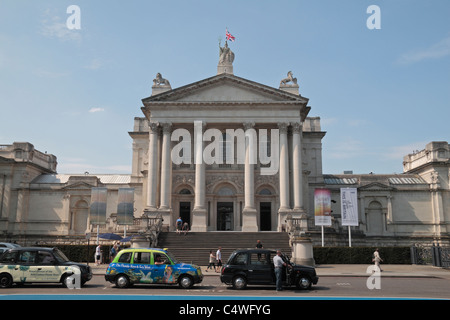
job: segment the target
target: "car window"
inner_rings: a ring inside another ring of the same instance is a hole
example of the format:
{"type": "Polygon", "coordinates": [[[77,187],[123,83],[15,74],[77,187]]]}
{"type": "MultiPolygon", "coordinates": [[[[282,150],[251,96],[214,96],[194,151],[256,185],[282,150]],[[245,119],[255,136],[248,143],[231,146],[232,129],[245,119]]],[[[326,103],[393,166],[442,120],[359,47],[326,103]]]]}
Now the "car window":
{"type": "Polygon", "coordinates": [[[264,253],[252,253],[251,255],[250,264],[255,265],[269,265],[269,259],[268,254],[264,253]]]}
{"type": "Polygon", "coordinates": [[[118,260],[118,262],[123,263],[130,263],[132,254],[132,252],[126,252],[121,254],[118,260]]]}
{"type": "Polygon", "coordinates": [[[16,263],[17,259],[17,251],[10,251],[5,253],[4,253],[2,257],[1,258],[0,262],[3,263],[16,263]]]}
{"type": "Polygon", "coordinates": [[[154,263],[155,265],[164,264],[171,264],[170,260],[169,259],[165,254],[161,253],[154,253],[154,263]]]}
{"type": "Polygon", "coordinates": [[[44,265],[47,264],[52,264],[56,261],[52,254],[50,252],[44,251],[39,251],[38,254],[38,258],[37,263],[40,264],[44,265]]]}
{"type": "Polygon", "coordinates": [[[234,258],[233,263],[235,265],[245,265],[247,264],[247,260],[248,256],[247,253],[237,253],[234,258]]]}
{"type": "Polygon", "coordinates": [[[37,251],[21,251],[19,254],[19,258],[18,262],[20,263],[27,264],[31,264],[35,263],[37,251]]]}
{"type": "Polygon", "coordinates": [[[136,264],[150,264],[150,259],[151,253],[149,252],[136,252],[134,253],[133,262],[136,264]]]}

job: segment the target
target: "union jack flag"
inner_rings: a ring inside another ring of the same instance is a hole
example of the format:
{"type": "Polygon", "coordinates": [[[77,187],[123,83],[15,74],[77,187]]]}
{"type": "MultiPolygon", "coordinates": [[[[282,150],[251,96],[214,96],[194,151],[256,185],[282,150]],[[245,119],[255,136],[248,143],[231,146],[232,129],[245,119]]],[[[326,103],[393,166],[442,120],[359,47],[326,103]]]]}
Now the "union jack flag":
{"type": "Polygon", "coordinates": [[[235,37],[229,33],[227,29],[226,30],[226,40],[235,41],[235,37]]]}

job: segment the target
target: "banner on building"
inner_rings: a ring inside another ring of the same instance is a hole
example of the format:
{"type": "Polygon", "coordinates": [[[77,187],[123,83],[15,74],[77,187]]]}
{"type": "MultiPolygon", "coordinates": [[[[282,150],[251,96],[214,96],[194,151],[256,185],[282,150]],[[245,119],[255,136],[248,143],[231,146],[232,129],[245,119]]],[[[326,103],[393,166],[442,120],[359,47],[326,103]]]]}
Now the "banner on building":
{"type": "Polygon", "coordinates": [[[358,219],[357,193],[357,188],[341,188],[341,202],[342,226],[359,226],[358,219]]]}
{"type": "Polygon", "coordinates": [[[101,225],[106,224],[106,208],[107,192],[107,188],[96,187],[98,188],[92,188],[91,193],[91,197],[90,212],[89,216],[90,220],[90,224],[95,225],[101,225]]]}
{"type": "Polygon", "coordinates": [[[118,193],[117,219],[117,223],[120,225],[132,225],[134,216],[134,188],[119,188],[118,193]]]}
{"type": "Polygon", "coordinates": [[[315,189],[314,193],[315,219],[315,226],[331,226],[331,195],[330,190],[326,189],[315,189]]]}

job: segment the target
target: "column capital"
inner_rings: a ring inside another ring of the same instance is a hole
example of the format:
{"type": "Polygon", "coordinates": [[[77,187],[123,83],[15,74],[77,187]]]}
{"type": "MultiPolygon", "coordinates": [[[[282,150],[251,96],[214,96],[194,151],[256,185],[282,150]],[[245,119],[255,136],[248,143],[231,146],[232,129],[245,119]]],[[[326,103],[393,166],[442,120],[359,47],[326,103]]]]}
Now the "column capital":
{"type": "Polygon", "coordinates": [[[277,124],[280,131],[280,133],[287,134],[288,126],[289,126],[289,122],[280,122],[277,124]]]}
{"type": "Polygon", "coordinates": [[[295,122],[291,124],[292,128],[292,132],[295,133],[301,133],[302,131],[302,123],[296,122],[295,122]]]}
{"type": "Polygon", "coordinates": [[[250,129],[254,128],[255,124],[255,122],[250,121],[248,122],[244,122],[243,125],[245,131],[250,129]]]}
{"type": "Polygon", "coordinates": [[[170,122],[164,122],[166,123],[161,123],[161,128],[162,126],[163,133],[171,133],[172,129],[172,123],[170,122]]]}
{"type": "Polygon", "coordinates": [[[157,122],[150,122],[149,120],[148,124],[149,128],[150,131],[148,132],[154,133],[158,133],[158,131],[159,123],[157,122]]]}

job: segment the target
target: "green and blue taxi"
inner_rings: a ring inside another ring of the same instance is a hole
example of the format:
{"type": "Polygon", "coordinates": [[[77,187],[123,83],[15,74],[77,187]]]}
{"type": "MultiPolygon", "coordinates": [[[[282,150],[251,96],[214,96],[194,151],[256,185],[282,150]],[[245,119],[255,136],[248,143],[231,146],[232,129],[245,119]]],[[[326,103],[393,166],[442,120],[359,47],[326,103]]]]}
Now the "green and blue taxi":
{"type": "Polygon", "coordinates": [[[178,262],[172,254],[167,250],[155,248],[130,248],[121,250],[109,265],[105,275],[105,279],[120,288],[126,288],[133,284],[143,283],[144,284],[177,284],[183,288],[190,288],[196,283],[200,283],[203,279],[203,275],[199,266],[178,262]]]}

